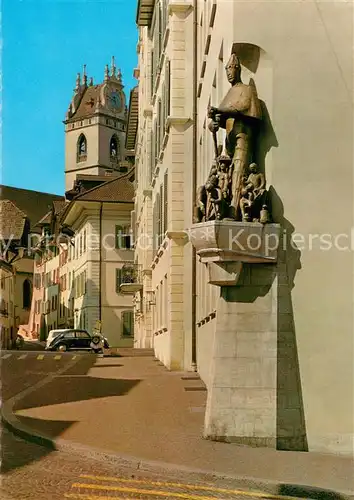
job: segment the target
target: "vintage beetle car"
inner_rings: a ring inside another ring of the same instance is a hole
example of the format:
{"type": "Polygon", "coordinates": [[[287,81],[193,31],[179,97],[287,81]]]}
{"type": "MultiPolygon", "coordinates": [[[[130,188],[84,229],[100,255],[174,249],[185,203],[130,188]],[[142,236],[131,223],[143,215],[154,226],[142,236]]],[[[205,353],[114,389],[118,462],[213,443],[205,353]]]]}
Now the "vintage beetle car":
{"type": "Polygon", "coordinates": [[[46,350],[51,351],[61,351],[63,352],[71,350],[80,350],[91,351],[96,350],[91,347],[100,343],[100,339],[103,338],[104,349],[109,349],[109,345],[107,339],[98,334],[91,335],[85,330],[73,329],[69,329],[61,332],[54,336],[46,346],[46,350]]]}

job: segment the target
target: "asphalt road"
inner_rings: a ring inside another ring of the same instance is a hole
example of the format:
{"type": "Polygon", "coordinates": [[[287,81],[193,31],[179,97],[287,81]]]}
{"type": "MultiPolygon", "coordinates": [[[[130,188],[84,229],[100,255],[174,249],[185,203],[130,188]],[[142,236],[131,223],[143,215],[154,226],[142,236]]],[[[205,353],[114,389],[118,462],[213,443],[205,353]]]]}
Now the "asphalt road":
{"type": "MultiPolygon", "coordinates": [[[[107,461],[99,461],[95,458],[83,457],[74,451],[69,453],[54,451],[19,438],[6,429],[1,428],[1,477],[0,496],[2,500],[57,500],[66,498],[91,500],[116,499],[160,499],[165,498],[195,500],[206,499],[256,498],[251,492],[235,490],[231,482],[222,479],[212,483],[206,481],[190,484],[184,478],[182,473],[160,476],[154,473],[120,466],[107,461]]],[[[95,356],[90,354],[27,352],[22,351],[8,352],[2,351],[1,359],[2,400],[6,401],[39,382],[48,375],[56,373],[73,361],[73,356],[79,356],[71,373],[85,373],[95,363],[95,356]]]]}

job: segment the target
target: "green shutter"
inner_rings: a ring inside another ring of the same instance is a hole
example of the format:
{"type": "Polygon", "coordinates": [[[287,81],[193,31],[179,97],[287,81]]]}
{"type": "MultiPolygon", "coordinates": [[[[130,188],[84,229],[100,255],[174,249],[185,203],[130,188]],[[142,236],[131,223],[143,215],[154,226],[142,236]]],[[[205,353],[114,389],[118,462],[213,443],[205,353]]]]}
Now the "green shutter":
{"type": "Polygon", "coordinates": [[[134,321],[133,312],[131,311],[124,311],[122,314],[122,335],[125,336],[132,336],[134,333],[134,321]]]}
{"type": "Polygon", "coordinates": [[[165,78],[166,92],[165,99],[166,113],[166,117],[170,116],[170,88],[171,84],[170,71],[170,61],[168,60],[166,61],[165,72],[165,78]]]}
{"type": "Polygon", "coordinates": [[[163,231],[165,234],[168,229],[168,172],[165,172],[164,177],[164,195],[163,206],[164,210],[163,221],[163,231]]]}
{"type": "Polygon", "coordinates": [[[152,48],[151,53],[151,97],[153,96],[154,90],[154,56],[154,51],[152,48]]]}
{"type": "Polygon", "coordinates": [[[118,225],[116,225],[115,228],[115,247],[116,249],[120,249],[124,247],[122,239],[123,230],[122,226],[118,225]]]}
{"type": "Polygon", "coordinates": [[[116,269],[116,292],[119,293],[120,293],[120,286],[122,282],[122,270],[120,269],[116,269]]]}

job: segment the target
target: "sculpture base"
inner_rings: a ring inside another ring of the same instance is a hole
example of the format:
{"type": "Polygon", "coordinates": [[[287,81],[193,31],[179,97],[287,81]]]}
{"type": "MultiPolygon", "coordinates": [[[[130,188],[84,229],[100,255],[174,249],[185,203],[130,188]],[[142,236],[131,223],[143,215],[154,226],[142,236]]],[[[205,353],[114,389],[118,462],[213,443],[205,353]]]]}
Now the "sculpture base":
{"type": "Polygon", "coordinates": [[[298,382],[293,369],[294,360],[292,314],[280,312],[287,293],[287,285],[279,285],[285,282],[286,270],[277,266],[269,265],[244,265],[237,286],[222,286],[216,312],[216,321],[209,378],[207,382],[208,393],[204,427],[204,438],[213,440],[259,447],[268,447],[280,449],[304,450],[306,446],[306,438],[302,421],[301,401],[298,391],[298,382]]]}
{"type": "Polygon", "coordinates": [[[277,251],[279,246],[280,230],[280,224],[268,224],[241,222],[230,220],[223,220],[219,221],[212,221],[195,224],[191,227],[189,232],[192,245],[196,248],[196,252],[202,263],[215,262],[238,262],[236,261],[251,263],[275,263],[277,260],[277,251]]]}
{"type": "Polygon", "coordinates": [[[210,262],[207,264],[208,270],[208,280],[209,284],[220,286],[235,286],[237,283],[242,271],[242,262],[210,262]]]}

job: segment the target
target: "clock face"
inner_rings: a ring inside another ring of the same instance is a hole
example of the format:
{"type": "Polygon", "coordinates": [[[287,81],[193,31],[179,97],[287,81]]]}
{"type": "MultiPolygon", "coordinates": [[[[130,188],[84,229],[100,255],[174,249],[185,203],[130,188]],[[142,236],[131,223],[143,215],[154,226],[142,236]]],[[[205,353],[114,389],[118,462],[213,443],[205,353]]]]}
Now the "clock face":
{"type": "Polygon", "coordinates": [[[109,105],[113,110],[118,111],[122,108],[122,99],[120,93],[116,90],[114,90],[110,92],[108,96],[109,105]]]}

